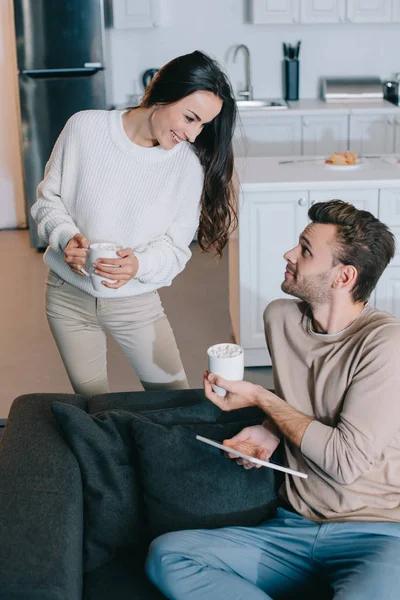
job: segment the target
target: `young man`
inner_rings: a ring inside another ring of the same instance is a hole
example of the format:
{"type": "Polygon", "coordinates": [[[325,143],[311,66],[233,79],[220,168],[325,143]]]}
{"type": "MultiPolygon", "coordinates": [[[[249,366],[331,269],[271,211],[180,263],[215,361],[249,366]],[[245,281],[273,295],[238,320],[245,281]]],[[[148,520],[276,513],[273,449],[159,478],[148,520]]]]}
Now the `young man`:
{"type": "MultiPolygon", "coordinates": [[[[314,204],[309,213],[311,222],[300,236],[298,245],[284,255],[287,263],[282,290],[301,300],[284,299],[272,302],[264,313],[266,340],[273,361],[275,394],[249,382],[230,382],[206,372],[204,382],[206,396],[224,411],[254,405],[261,407],[269,418],[263,425],[246,429],[224,444],[266,460],[283,437],[287,467],[308,473],[308,480],[288,475],[281,491],[282,505],[274,518],[254,528],[233,527],[210,531],[200,530],[167,534],[153,542],[148,561],[148,575],[168,598],[197,600],[289,598],[321,598],[332,589],[336,600],[395,600],[400,595],[400,322],[392,316],[368,306],[367,301],[380,276],[395,253],[394,237],[386,226],[370,214],[341,201],[314,204]],[[226,389],[228,394],[223,398],[212,392],[211,381],[226,389]]],[[[237,459],[246,468],[252,468],[252,463],[237,459]]]]}

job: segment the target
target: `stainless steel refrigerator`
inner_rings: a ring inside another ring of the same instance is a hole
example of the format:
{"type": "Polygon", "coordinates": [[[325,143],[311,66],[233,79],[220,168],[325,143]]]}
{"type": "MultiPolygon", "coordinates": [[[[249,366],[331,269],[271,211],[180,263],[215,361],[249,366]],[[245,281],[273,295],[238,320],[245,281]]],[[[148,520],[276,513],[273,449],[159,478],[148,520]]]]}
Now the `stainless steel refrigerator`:
{"type": "Polygon", "coordinates": [[[44,168],[56,140],[69,117],[79,111],[89,109],[106,109],[104,61],[104,11],[103,0],[14,0],[14,4],[22,127],[26,206],[32,247],[41,248],[46,246],[37,233],[37,226],[30,216],[30,209],[36,198],[36,187],[43,177],[44,168]]]}

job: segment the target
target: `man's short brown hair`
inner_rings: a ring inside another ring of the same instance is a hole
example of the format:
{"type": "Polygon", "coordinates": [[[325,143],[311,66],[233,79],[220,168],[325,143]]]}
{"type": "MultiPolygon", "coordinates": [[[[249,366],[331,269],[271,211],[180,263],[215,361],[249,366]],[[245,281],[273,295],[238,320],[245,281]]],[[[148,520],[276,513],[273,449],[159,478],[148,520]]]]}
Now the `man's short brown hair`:
{"type": "Polygon", "coordinates": [[[320,202],[313,205],[308,212],[309,218],[316,223],[337,225],[336,242],[333,254],[335,262],[353,266],[357,269],[358,275],[356,282],[352,290],[352,295],[354,302],[363,302],[367,301],[384,270],[395,254],[395,237],[386,225],[373,216],[370,212],[356,209],[353,205],[339,200],[333,200],[326,202],[320,202]]]}

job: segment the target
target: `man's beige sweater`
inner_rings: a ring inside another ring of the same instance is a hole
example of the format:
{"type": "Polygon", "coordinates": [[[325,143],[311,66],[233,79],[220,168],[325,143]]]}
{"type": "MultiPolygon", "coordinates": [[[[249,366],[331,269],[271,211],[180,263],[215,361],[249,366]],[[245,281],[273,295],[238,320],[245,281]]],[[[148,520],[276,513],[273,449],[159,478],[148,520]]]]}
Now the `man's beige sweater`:
{"type": "Polygon", "coordinates": [[[266,309],[264,316],[266,338],[273,364],[276,394],[297,410],[314,418],[305,431],[300,450],[285,440],[285,456],[288,467],[308,473],[308,479],[287,476],[281,494],[297,512],[314,521],[400,521],[400,321],[387,313],[372,308],[367,305],[357,320],[345,330],[333,335],[317,334],[312,331],[309,309],[300,301],[285,299],[272,302],[266,309]]]}

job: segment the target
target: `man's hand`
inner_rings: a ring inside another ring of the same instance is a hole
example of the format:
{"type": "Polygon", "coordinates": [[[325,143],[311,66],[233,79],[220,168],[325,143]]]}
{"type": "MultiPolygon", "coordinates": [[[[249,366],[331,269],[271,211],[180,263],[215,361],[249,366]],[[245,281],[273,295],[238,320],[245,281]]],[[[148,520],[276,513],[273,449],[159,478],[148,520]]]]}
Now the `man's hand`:
{"type": "Polygon", "coordinates": [[[76,234],[68,243],[64,251],[64,259],[72,271],[79,275],[83,276],[82,268],[84,269],[86,262],[87,255],[89,247],[89,243],[87,239],[81,234],[76,234]]]}
{"type": "Polygon", "coordinates": [[[256,405],[257,395],[261,386],[243,381],[228,381],[221,377],[206,371],[203,380],[205,395],[207,398],[222,410],[229,411],[250,406],[256,405]],[[216,394],[212,388],[212,383],[226,390],[227,392],[226,396],[222,397],[216,394]]]}
{"type": "Polygon", "coordinates": [[[301,442],[306,429],[313,420],[313,418],[293,408],[272,392],[258,385],[247,382],[241,381],[234,382],[226,380],[214,374],[211,374],[206,371],[204,375],[203,383],[206,397],[222,410],[227,411],[233,410],[250,406],[257,406],[265,412],[275,424],[280,433],[292,443],[299,448],[301,447],[301,442]],[[211,383],[212,383],[228,391],[225,397],[218,396],[212,389],[211,383]]]}
{"type": "Polygon", "coordinates": [[[115,279],[115,283],[104,282],[103,285],[110,288],[117,289],[124,285],[135,276],[138,270],[139,264],[138,260],[134,254],[133,249],[127,248],[117,252],[120,258],[116,259],[112,259],[108,258],[98,259],[94,266],[95,270],[94,272],[101,277],[105,277],[109,279],[115,279]]]}
{"type": "MultiPolygon", "coordinates": [[[[272,422],[265,420],[264,424],[245,428],[238,434],[232,438],[224,441],[223,445],[231,448],[263,461],[268,461],[271,456],[279,444],[280,440],[278,432],[272,422]]],[[[227,451],[227,456],[232,459],[236,460],[238,464],[243,465],[244,469],[259,468],[263,465],[258,465],[243,458],[237,457],[227,451]]]]}

